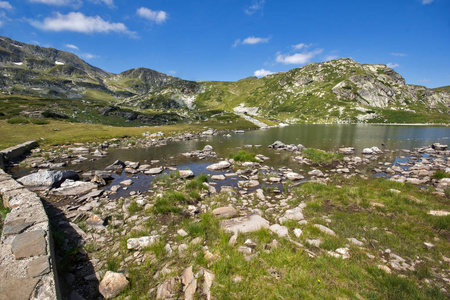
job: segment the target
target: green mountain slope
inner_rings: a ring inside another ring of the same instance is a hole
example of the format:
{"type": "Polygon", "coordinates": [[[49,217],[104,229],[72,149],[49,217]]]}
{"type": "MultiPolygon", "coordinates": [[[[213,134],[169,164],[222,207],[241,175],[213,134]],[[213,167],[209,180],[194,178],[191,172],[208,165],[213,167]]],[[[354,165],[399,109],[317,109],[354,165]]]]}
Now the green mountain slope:
{"type": "Polygon", "coordinates": [[[133,69],[117,74],[112,74],[90,65],[72,53],[18,42],[5,37],[0,37],[0,91],[5,97],[20,96],[54,99],[98,101],[104,106],[120,107],[137,112],[163,112],[168,111],[190,118],[205,110],[225,111],[253,116],[257,119],[270,119],[292,123],[347,123],[351,122],[450,123],[450,92],[448,88],[428,89],[422,86],[407,85],[401,75],[383,65],[363,65],[350,59],[341,59],[320,63],[312,63],[296,69],[269,75],[263,78],[250,77],[234,82],[199,82],[189,81],[144,68],[133,69]]]}

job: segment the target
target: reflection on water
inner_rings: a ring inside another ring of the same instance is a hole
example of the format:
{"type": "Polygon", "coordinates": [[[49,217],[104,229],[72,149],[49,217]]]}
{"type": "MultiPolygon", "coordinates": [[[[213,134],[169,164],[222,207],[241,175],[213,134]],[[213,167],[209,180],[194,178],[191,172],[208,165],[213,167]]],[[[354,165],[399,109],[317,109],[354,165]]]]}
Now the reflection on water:
{"type": "Polygon", "coordinates": [[[85,162],[77,167],[83,170],[101,169],[118,159],[123,160],[137,161],[144,163],[159,159],[163,165],[180,165],[194,161],[179,154],[186,152],[203,149],[204,145],[211,145],[219,157],[226,158],[232,153],[237,152],[237,147],[244,147],[244,145],[261,145],[261,147],[246,148],[247,151],[265,155],[271,158],[266,163],[271,166],[287,166],[291,165],[290,155],[284,151],[276,152],[266,147],[278,139],[287,144],[302,144],[306,147],[310,147],[330,151],[335,151],[341,146],[351,146],[356,148],[356,155],[360,154],[363,148],[375,146],[386,149],[411,149],[415,147],[427,146],[435,142],[446,144],[450,139],[450,127],[414,126],[378,125],[294,125],[289,127],[249,131],[243,134],[234,134],[230,137],[221,135],[181,142],[170,142],[164,146],[140,149],[110,149],[108,157],[92,162],[85,162]]]}

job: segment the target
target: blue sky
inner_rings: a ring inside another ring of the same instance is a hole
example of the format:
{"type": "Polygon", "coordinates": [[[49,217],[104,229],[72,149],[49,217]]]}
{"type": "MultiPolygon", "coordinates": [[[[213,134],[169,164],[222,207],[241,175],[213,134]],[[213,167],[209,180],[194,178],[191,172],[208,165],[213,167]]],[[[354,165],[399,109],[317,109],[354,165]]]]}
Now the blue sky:
{"type": "Polygon", "coordinates": [[[311,62],[319,62],[342,57],[349,57],[361,63],[385,64],[393,68],[405,78],[407,83],[435,87],[450,85],[450,0],[358,0],[353,1],[339,0],[291,1],[273,0],[230,0],[202,1],[190,0],[0,0],[0,34],[19,41],[73,52],[91,64],[110,72],[117,73],[136,67],[145,67],[190,80],[210,80],[233,81],[255,75],[259,76],[300,67],[311,62]]]}

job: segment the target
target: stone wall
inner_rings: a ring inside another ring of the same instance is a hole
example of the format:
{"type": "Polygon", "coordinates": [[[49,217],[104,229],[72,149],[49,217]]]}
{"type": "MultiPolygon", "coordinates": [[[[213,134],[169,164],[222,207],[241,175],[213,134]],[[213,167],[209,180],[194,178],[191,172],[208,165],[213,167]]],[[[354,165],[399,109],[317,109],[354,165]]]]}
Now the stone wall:
{"type": "Polygon", "coordinates": [[[8,161],[12,160],[28,152],[32,149],[38,146],[38,143],[35,141],[30,141],[23,143],[0,151],[0,168],[3,169],[8,161]]]}
{"type": "Polygon", "coordinates": [[[60,299],[54,260],[54,255],[49,221],[40,198],[34,193],[25,188],[0,169],[0,194],[3,199],[4,206],[10,208],[11,212],[6,216],[0,242],[0,300],[13,299],[38,299],[47,300],[60,299]]]}

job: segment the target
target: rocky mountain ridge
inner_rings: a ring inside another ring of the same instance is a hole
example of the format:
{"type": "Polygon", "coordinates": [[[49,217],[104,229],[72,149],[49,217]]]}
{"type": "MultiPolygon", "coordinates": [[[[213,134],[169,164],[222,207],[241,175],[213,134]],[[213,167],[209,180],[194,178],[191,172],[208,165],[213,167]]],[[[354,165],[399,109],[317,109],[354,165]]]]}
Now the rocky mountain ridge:
{"type": "Polygon", "coordinates": [[[198,82],[185,80],[149,69],[143,68],[132,69],[118,74],[112,74],[90,65],[72,53],[18,42],[5,37],[0,37],[0,92],[11,95],[26,95],[51,98],[100,100],[134,109],[167,110],[166,109],[187,111],[200,110],[220,110],[295,123],[324,122],[336,123],[361,122],[391,122],[414,113],[423,116],[420,120],[416,118],[415,122],[423,122],[435,115],[444,116],[441,122],[450,122],[447,117],[450,112],[450,92],[445,87],[433,90],[426,87],[406,84],[401,75],[384,65],[364,65],[347,58],[343,58],[321,63],[312,63],[299,68],[266,76],[262,78],[250,77],[234,82],[198,82]]]}

